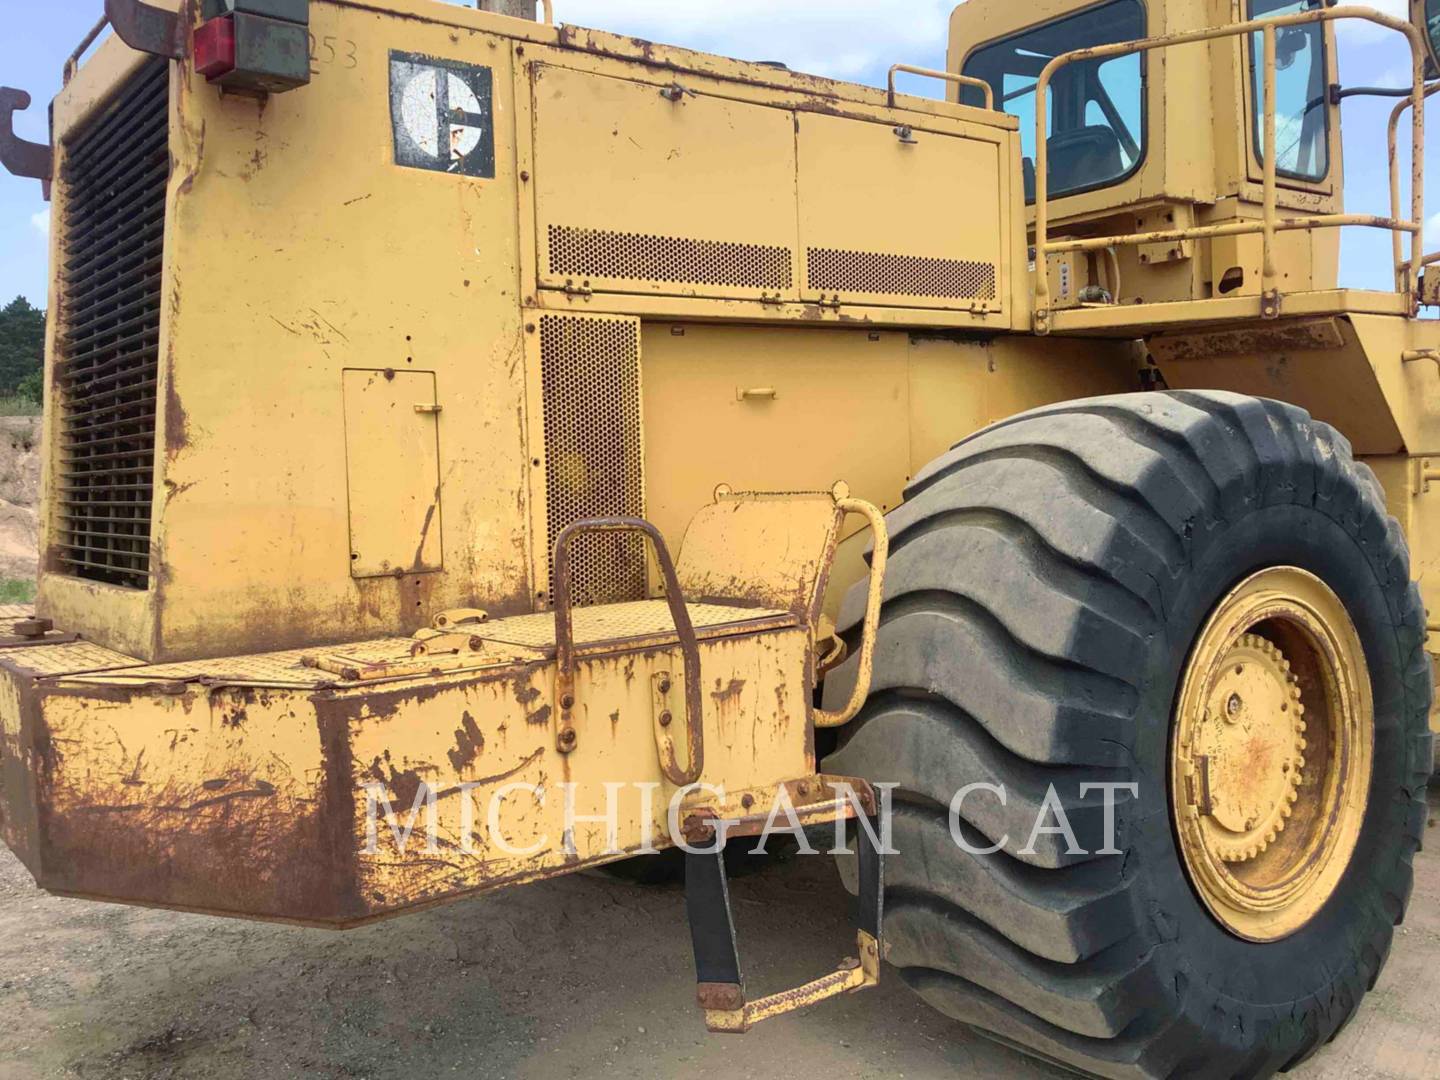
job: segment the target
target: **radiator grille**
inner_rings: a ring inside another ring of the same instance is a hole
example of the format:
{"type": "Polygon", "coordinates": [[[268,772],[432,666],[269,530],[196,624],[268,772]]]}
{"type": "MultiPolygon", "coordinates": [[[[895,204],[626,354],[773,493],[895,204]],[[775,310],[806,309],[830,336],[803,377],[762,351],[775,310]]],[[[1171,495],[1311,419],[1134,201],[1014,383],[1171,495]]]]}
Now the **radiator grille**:
{"type": "Polygon", "coordinates": [[[996,297],[996,267],[990,263],[917,256],[818,248],[810,248],[807,254],[809,287],[814,290],[947,299],[991,300],[996,297]]]}
{"type": "Polygon", "coordinates": [[[159,345],[164,218],[170,162],[168,146],[168,65],[156,62],[126,84],[103,114],[66,142],[61,258],[61,328],[56,373],[60,444],[55,472],[58,507],[58,570],[89,579],[138,588],[148,587],[159,345]]]}
{"type": "MultiPolygon", "coordinates": [[[[547,491],[548,545],[552,583],[554,544],[561,530],[580,519],[609,516],[643,517],[645,510],[640,368],[640,330],[638,321],[619,318],[546,316],[540,322],[547,491]]],[[[577,606],[644,599],[646,586],[645,540],[636,534],[604,533],[577,537],[572,546],[572,600],[577,606]]]]}
{"type": "Polygon", "coordinates": [[[793,263],[791,250],[783,247],[551,226],[548,231],[550,272],[554,275],[573,275],[740,288],[785,290],[793,286],[793,263]]]}

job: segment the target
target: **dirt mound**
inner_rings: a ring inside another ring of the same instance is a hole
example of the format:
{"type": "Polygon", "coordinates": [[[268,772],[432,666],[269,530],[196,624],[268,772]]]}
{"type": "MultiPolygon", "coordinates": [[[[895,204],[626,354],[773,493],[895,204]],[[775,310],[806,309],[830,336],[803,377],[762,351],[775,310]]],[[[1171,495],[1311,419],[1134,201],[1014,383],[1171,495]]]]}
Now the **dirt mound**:
{"type": "Polygon", "coordinates": [[[41,459],[39,451],[41,440],[41,417],[0,417],[0,580],[34,580],[38,567],[38,511],[41,459]]]}

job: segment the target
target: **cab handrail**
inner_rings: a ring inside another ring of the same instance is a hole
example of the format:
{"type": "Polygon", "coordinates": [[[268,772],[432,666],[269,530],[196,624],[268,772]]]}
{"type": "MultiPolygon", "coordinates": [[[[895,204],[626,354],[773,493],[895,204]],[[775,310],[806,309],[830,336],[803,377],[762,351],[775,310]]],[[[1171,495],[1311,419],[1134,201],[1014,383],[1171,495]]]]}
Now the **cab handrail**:
{"type": "Polygon", "coordinates": [[[1261,316],[1274,319],[1280,312],[1279,274],[1275,259],[1275,239],[1278,232],[1347,226],[1362,226],[1389,230],[1394,234],[1398,287],[1415,311],[1418,281],[1424,263],[1423,244],[1424,197],[1423,183],[1425,71],[1426,49],[1421,31],[1411,23],[1359,6],[1341,6],[1240,22],[1234,24],[1074,50],[1054,57],[1042,70],[1036,84],[1035,273],[1035,331],[1048,334],[1051,313],[1047,261],[1049,254],[1098,250],[1113,245],[1128,246],[1259,233],[1263,238],[1261,316]],[[1048,121],[1047,91],[1057,71],[1079,61],[1116,58],[1180,45],[1261,33],[1264,59],[1264,181],[1261,219],[1086,239],[1051,241],[1049,237],[1048,121]],[[1412,184],[1410,218],[1401,220],[1397,154],[1392,149],[1390,161],[1392,204],[1390,217],[1361,214],[1316,214],[1281,218],[1278,211],[1276,92],[1277,31],[1286,27],[1356,18],[1405,34],[1412,51],[1412,91],[1392,116],[1392,131],[1404,106],[1412,107],[1412,184]],[[1401,233],[1411,234],[1410,258],[1404,261],[1400,252],[1401,233]]]}

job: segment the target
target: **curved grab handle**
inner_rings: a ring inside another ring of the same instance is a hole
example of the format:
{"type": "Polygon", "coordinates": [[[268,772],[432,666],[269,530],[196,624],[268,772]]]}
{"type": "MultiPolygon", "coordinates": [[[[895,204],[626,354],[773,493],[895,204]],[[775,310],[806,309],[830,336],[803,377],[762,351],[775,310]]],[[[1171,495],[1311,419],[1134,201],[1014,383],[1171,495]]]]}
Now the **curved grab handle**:
{"type": "Polygon", "coordinates": [[[183,59],[185,52],[185,29],[177,12],[154,7],[137,0],[105,0],[105,16],[115,33],[125,44],[138,51],[170,59],[183,59]]]}
{"type": "Polygon", "coordinates": [[[895,82],[897,73],[904,73],[943,80],[961,86],[967,86],[983,90],[986,110],[994,111],[994,92],[990,84],[984,80],[954,73],[902,64],[895,64],[890,69],[888,79],[888,103],[891,108],[895,107],[897,92],[895,82]]]}
{"type": "Polygon", "coordinates": [[[571,595],[571,543],[576,536],[588,532],[639,532],[651,540],[665,585],[667,603],[677,634],[684,663],[685,720],[690,760],[687,769],[678,768],[672,743],[660,757],[665,777],[678,786],[694,783],[703,771],[703,724],[698,642],[669,551],[660,532],[649,522],[637,518],[617,517],[586,519],[573,523],[562,530],[555,542],[553,585],[557,658],[556,689],[560,715],[556,746],[562,754],[574,751],[578,738],[573,719],[576,668],[571,595]]]}
{"type": "Polygon", "coordinates": [[[52,155],[50,146],[20,139],[14,134],[13,112],[27,110],[33,100],[26,91],[0,86],[0,164],[14,176],[49,182],[52,176],[52,155]]]}
{"type": "Polygon", "coordinates": [[[884,578],[888,556],[888,532],[882,512],[870,502],[852,498],[837,499],[837,507],[847,513],[858,513],[867,517],[874,536],[874,548],[871,560],[871,569],[856,681],[849,702],[838,712],[819,710],[815,711],[815,724],[817,728],[839,727],[851,721],[859,712],[869,694],[873,676],[874,649],[883,597],[884,578]]]}

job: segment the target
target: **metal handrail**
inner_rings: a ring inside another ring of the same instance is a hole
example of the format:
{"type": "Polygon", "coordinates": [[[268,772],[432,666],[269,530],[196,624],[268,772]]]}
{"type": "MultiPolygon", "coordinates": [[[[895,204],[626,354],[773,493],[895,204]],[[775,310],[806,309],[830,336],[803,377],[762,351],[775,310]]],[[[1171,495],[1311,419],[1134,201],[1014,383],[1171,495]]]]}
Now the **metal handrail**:
{"type": "MultiPolygon", "coordinates": [[[[1413,97],[1397,103],[1392,110],[1388,121],[1387,140],[1392,217],[1398,215],[1401,197],[1398,157],[1398,123],[1405,110],[1416,107],[1413,97]]],[[[1402,276],[1407,266],[1403,256],[1399,231],[1392,233],[1393,262],[1397,288],[1404,292],[1404,280],[1402,276]]],[[[1423,161],[1419,169],[1412,161],[1412,184],[1423,185],[1423,161]]],[[[1440,80],[1426,84],[1422,98],[1427,99],[1440,90],[1440,80]]],[[[1424,255],[1420,263],[1421,267],[1440,261],[1440,254],[1424,255]]]]}
{"type": "Polygon", "coordinates": [[[577,535],[598,532],[631,532],[641,534],[651,542],[665,588],[665,598],[674,626],[682,659],[688,763],[683,769],[676,758],[673,740],[668,736],[656,736],[662,772],[677,788],[697,782],[704,769],[703,721],[699,643],[667,545],[657,527],[643,519],[624,517],[582,519],[565,527],[556,538],[553,555],[553,596],[556,648],[556,696],[560,714],[555,747],[564,755],[573,752],[579,739],[575,724],[577,662],[573,623],[572,572],[572,542],[577,535]]]}
{"type": "Polygon", "coordinates": [[[78,69],[79,63],[84,54],[109,25],[109,14],[102,15],[98,21],[85,37],[67,60],[63,68],[62,75],[63,85],[68,85],[78,69]]]}
{"type": "Polygon", "coordinates": [[[994,110],[994,92],[990,84],[982,79],[955,73],[902,64],[895,64],[890,68],[888,78],[888,104],[891,109],[895,107],[897,91],[896,84],[896,74],[903,73],[938,79],[958,85],[980,89],[984,95],[986,110],[994,110]]]}
{"type": "Polygon", "coordinates": [[[1398,250],[1400,232],[1411,233],[1411,256],[1397,282],[1414,307],[1415,288],[1423,263],[1423,191],[1425,42],[1417,26],[1366,8],[1347,5],[1114,44],[1081,49],[1061,54],[1047,63],[1036,83],[1035,323],[1037,332],[1048,332],[1050,299],[1046,256],[1057,252],[1094,250],[1112,245],[1136,246],[1151,243],[1260,233],[1263,237],[1262,314],[1270,318],[1279,315],[1278,270],[1275,261],[1275,236],[1282,231],[1347,226],[1363,226],[1392,230],[1398,250]],[[1262,34],[1264,47],[1264,182],[1261,220],[1090,239],[1050,242],[1048,232],[1048,89],[1053,76],[1066,65],[1085,60],[1106,59],[1257,32],[1262,34]],[[1410,220],[1399,220],[1399,178],[1394,154],[1391,159],[1392,217],[1354,214],[1321,214],[1280,219],[1277,212],[1276,79],[1276,33],[1281,28],[1348,18],[1372,22],[1405,35],[1412,49],[1412,92],[1408,103],[1415,109],[1412,130],[1412,192],[1410,220]]]}

